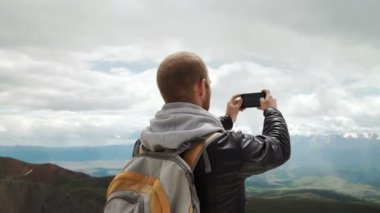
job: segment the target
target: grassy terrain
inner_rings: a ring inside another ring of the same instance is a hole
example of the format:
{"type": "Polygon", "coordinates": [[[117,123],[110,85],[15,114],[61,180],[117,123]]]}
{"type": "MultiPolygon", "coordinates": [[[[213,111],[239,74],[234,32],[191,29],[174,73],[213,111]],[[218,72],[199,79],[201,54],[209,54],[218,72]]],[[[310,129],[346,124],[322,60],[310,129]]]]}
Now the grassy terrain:
{"type": "Polygon", "coordinates": [[[306,176],[286,175],[282,172],[278,174],[272,172],[267,174],[255,177],[249,179],[246,184],[248,200],[247,212],[274,212],[278,211],[282,212],[306,212],[311,213],[324,212],[351,213],[362,212],[367,213],[376,212],[380,212],[380,189],[375,185],[371,185],[363,183],[351,181],[338,176],[306,176]]]}
{"type": "Polygon", "coordinates": [[[366,204],[341,202],[331,201],[325,201],[309,199],[297,198],[292,199],[288,198],[264,199],[252,198],[248,200],[248,203],[246,208],[246,212],[250,212],[271,213],[275,212],[288,213],[301,213],[305,212],[310,213],[376,213],[380,212],[380,206],[375,206],[366,204]]]}

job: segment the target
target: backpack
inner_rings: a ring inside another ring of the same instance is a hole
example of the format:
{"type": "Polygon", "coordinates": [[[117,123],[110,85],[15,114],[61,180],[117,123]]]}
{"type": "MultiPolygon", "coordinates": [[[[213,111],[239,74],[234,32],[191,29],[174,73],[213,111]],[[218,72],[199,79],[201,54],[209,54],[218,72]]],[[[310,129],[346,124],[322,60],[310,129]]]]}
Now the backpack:
{"type": "Polygon", "coordinates": [[[200,208],[199,201],[193,179],[193,171],[202,153],[205,163],[205,173],[211,172],[211,168],[206,151],[207,145],[223,133],[217,132],[208,136],[195,139],[184,143],[177,150],[149,151],[140,146],[139,153],[129,160],[124,168],[111,182],[107,191],[107,201],[104,209],[104,213],[143,213],[147,212],[152,213],[200,213],[200,208]]]}

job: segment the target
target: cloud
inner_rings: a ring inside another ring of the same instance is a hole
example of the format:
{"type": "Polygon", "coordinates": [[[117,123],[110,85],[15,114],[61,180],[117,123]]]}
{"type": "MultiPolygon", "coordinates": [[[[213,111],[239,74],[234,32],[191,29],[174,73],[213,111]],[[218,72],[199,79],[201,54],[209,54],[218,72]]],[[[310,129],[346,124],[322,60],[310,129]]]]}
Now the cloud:
{"type": "Polygon", "coordinates": [[[333,39],[337,41],[350,44],[354,43],[375,43],[379,46],[379,41],[380,29],[376,23],[378,16],[376,11],[380,4],[377,0],[368,0],[360,2],[339,0],[335,1],[298,0],[278,1],[249,1],[243,4],[242,10],[248,14],[249,10],[258,21],[272,24],[278,26],[285,26],[300,34],[333,39]]]}
{"type": "MultiPolygon", "coordinates": [[[[380,126],[378,122],[380,110],[379,94],[376,92],[366,94],[354,92],[359,88],[365,88],[367,84],[363,82],[350,84],[346,83],[353,77],[349,74],[343,75],[339,72],[334,72],[337,67],[332,66],[320,70],[317,66],[312,68],[306,69],[300,73],[296,70],[270,67],[263,66],[253,62],[237,62],[224,65],[211,71],[214,73],[213,91],[214,99],[212,103],[218,107],[223,106],[230,96],[243,92],[256,92],[262,89],[267,88],[271,89],[272,93],[277,99],[279,108],[283,113],[288,123],[289,128],[292,134],[310,135],[311,134],[344,134],[348,132],[355,132],[363,134],[380,132],[380,126]]],[[[239,115],[237,126],[248,126],[252,128],[253,133],[259,134],[262,129],[262,122],[263,118],[260,112],[254,109],[247,109],[239,115]]]]}
{"type": "MultiPolygon", "coordinates": [[[[163,102],[156,87],[155,72],[160,61],[170,53],[181,50],[197,52],[208,64],[212,81],[213,95],[211,111],[219,116],[224,113],[227,100],[234,94],[259,91],[265,88],[271,89],[278,101],[279,108],[285,116],[292,134],[313,134],[380,133],[380,86],[380,61],[380,30],[376,22],[379,18],[378,1],[318,1],[314,0],[260,1],[199,1],[181,2],[169,0],[158,1],[116,0],[105,2],[84,0],[54,2],[45,0],[37,1],[1,0],[0,5],[1,18],[0,45],[0,144],[66,145],[119,143],[138,137],[138,133],[161,106],[163,102]]],[[[260,111],[249,109],[240,114],[236,128],[248,132],[260,134],[263,117],[260,111]]]]}
{"type": "MultiPolygon", "coordinates": [[[[376,44],[378,49],[380,30],[376,22],[378,18],[377,10],[379,2],[370,0],[360,2],[303,0],[271,1],[241,1],[237,3],[223,0],[180,2],[171,0],[157,1],[152,0],[132,1],[113,0],[106,3],[90,0],[53,2],[44,0],[38,2],[32,1],[2,0],[0,4],[3,18],[0,22],[2,29],[0,36],[1,46],[9,48],[42,47],[48,47],[56,53],[62,51],[93,51],[99,47],[106,46],[121,46],[138,45],[152,47],[162,44],[167,47],[180,45],[187,49],[191,49],[213,58],[237,59],[254,55],[265,56],[267,60],[270,56],[287,57],[286,53],[292,55],[292,51],[302,51],[309,42],[305,42],[305,37],[323,40],[331,40],[344,45],[369,45],[376,44]]],[[[158,48],[151,48],[156,52],[158,48]]]]}
{"type": "Polygon", "coordinates": [[[0,133],[0,145],[31,145],[60,146],[64,145],[71,146],[81,146],[86,145],[91,146],[117,144],[129,144],[133,143],[138,139],[140,130],[147,125],[149,119],[146,115],[136,111],[124,112],[84,112],[62,111],[48,111],[33,111],[25,112],[5,113],[1,114],[1,119],[2,129],[7,130],[0,133]]]}
{"type": "Polygon", "coordinates": [[[0,125],[0,132],[6,132],[7,130],[7,128],[3,126],[0,125]]]}
{"type": "Polygon", "coordinates": [[[144,70],[143,72],[135,73],[123,68],[117,67],[110,70],[111,73],[104,73],[88,69],[84,66],[73,66],[67,64],[36,59],[23,55],[18,55],[14,53],[12,57],[8,57],[3,53],[5,63],[0,66],[1,71],[2,91],[0,95],[0,99],[3,104],[1,107],[35,109],[68,110],[76,111],[81,110],[114,110],[131,109],[135,107],[139,107],[143,102],[158,103],[161,101],[155,85],[155,69],[144,70]]]}

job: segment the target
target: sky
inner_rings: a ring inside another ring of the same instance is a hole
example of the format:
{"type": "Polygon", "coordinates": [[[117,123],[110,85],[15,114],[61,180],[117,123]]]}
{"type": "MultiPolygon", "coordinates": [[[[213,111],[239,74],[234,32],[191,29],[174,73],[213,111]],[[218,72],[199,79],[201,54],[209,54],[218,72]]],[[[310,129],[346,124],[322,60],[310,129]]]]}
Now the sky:
{"type": "MultiPolygon", "coordinates": [[[[140,132],[163,104],[156,85],[156,71],[159,64],[167,55],[179,51],[191,51],[203,58],[207,65],[212,82],[212,96],[210,113],[224,115],[227,102],[233,95],[270,89],[287,122],[291,135],[340,135],[348,137],[380,135],[380,13],[380,1],[372,0],[282,0],[247,0],[237,1],[215,0],[192,1],[178,0],[68,0],[62,1],[40,0],[0,0],[0,145],[85,146],[90,145],[131,144],[138,138],[140,132]]],[[[253,134],[260,134],[264,117],[258,109],[248,109],[240,113],[234,129],[253,134]]]]}

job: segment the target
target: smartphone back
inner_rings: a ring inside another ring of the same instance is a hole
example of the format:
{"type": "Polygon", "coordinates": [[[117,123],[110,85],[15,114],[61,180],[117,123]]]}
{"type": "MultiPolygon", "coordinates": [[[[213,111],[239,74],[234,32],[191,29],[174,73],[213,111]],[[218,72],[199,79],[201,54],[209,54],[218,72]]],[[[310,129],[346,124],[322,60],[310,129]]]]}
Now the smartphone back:
{"type": "Polygon", "coordinates": [[[260,92],[258,93],[250,93],[242,94],[241,96],[243,100],[242,108],[259,107],[260,107],[260,99],[261,97],[265,98],[266,95],[265,92],[260,92]]]}

